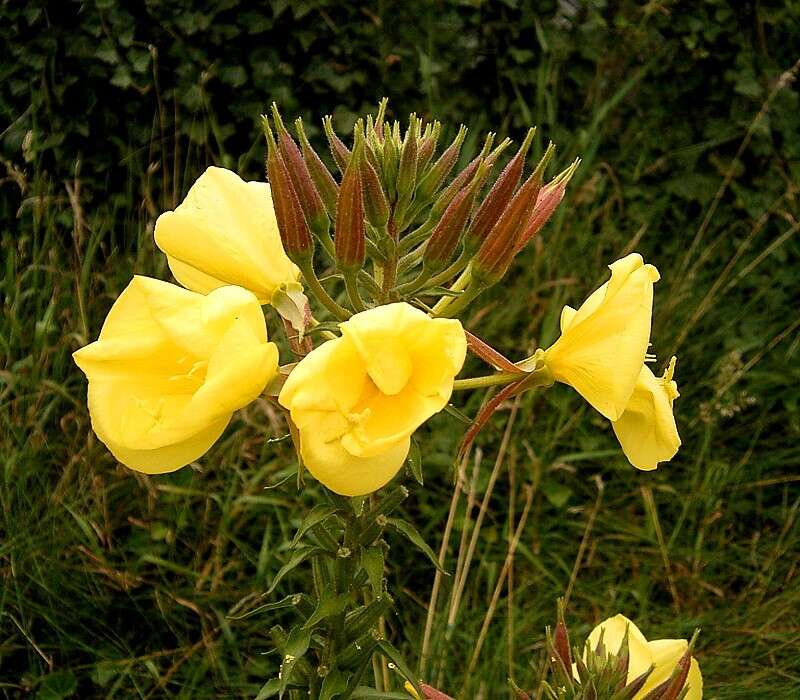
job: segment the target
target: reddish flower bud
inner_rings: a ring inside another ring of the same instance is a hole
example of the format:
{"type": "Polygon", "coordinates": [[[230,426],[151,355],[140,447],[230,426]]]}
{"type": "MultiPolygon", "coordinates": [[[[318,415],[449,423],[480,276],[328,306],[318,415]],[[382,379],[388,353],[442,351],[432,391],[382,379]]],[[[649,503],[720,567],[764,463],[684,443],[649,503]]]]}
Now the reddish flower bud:
{"type": "Polygon", "coordinates": [[[420,141],[418,151],[418,155],[417,172],[421,174],[424,172],[436,149],[441,131],[441,124],[437,121],[432,124],[428,124],[420,141]]]}
{"type": "Polygon", "coordinates": [[[488,194],[481,204],[468,230],[466,243],[469,249],[473,251],[477,250],[492,228],[495,225],[511,199],[520,180],[524,167],[526,156],[535,133],[535,128],[530,128],[518,152],[507,165],[498,177],[488,194]]]}
{"type": "Polygon", "coordinates": [[[356,145],[345,170],[339,193],[334,241],[337,266],[344,272],[356,271],[362,267],[365,259],[366,239],[364,216],[363,188],[361,172],[363,163],[366,162],[363,139],[359,132],[356,132],[356,145]]]}
{"type": "Polygon", "coordinates": [[[332,118],[330,115],[323,118],[323,127],[328,139],[331,154],[339,169],[343,174],[346,169],[350,158],[350,151],[347,147],[335,133],[332,124],[332,118]]]}
{"type": "Polygon", "coordinates": [[[466,127],[461,125],[455,138],[451,144],[441,155],[420,181],[417,188],[416,197],[421,201],[428,201],[435,195],[454,166],[458,159],[462,145],[467,133],[466,127]]]}
{"type": "Polygon", "coordinates": [[[425,269],[433,274],[444,269],[452,257],[460,240],[473,206],[478,185],[487,166],[485,162],[480,164],[478,171],[470,184],[464,188],[455,196],[429,238],[423,253],[423,265],[425,269]]]}
{"type": "Polygon", "coordinates": [[[335,218],[338,195],[338,185],[328,169],[311,145],[305,133],[302,121],[299,117],[295,122],[295,128],[301,144],[303,157],[311,177],[321,197],[328,214],[331,219],[335,218]]]}
{"type": "Polygon", "coordinates": [[[516,252],[516,242],[522,229],[532,213],[541,185],[541,180],[535,172],[525,182],[514,195],[496,223],[484,240],[474,260],[473,279],[487,286],[497,283],[505,274],[516,252]]]}
{"type": "Polygon", "coordinates": [[[517,252],[520,252],[551,218],[563,199],[566,188],[580,161],[576,160],[569,168],[540,190],[534,209],[517,243],[517,252]]]}
{"type": "Polygon", "coordinates": [[[281,156],[268,121],[266,117],[262,117],[262,125],[268,145],[267,164],[267,173],[280,234],[284,249],[288,257],[300,267],[313,256],[314,244],[297,195],[295,191],[286,165],[281,156]]]}
{"type": "Polygon", "coordinates": [[[307,222],[313,233],[323,239],[328,236],[330,225],[330,220],[320,195],[312,179],[308,168],[300,150],[284,126],[277,105],[273,103],[272,110],[277,136],[277,142],[281,157],[286,165],[294,189],[297,194],[307,222]]]}
{"type": "Polygon", "coordinates": [[[381,229],[386,226],[390,215],[389,205],[377,172],[368,159],[364,158],[361,164],[361,175],[364,194],[364,206],[367,219],[372,226],[381,229]]]}

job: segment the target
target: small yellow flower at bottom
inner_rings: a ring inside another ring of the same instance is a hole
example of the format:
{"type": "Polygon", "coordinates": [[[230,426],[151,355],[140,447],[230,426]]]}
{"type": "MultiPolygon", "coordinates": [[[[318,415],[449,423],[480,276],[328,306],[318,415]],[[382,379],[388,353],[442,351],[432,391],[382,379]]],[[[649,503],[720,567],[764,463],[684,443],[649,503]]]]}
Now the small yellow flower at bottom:
{"type": "Polygon", "coordinates": [[[454,379],[465,361],[466,339],[461,323],[452,319],[434,319],[406,303],[395,303],[374,308],[355,315],[340,325],[342,336],[315,348],[293,369],[281,391],[278,401],[288,410],[299,431],[301,457],[310,472],[327,487],[340,494],[350,496],[363,495],[379,489],[395,476],[408,454],[411,434],[426,420],[444,408],[452,392],[454,379]]]}
{"type": "MultiPolygon", "coordinates": [[[[591,649],[597,645],[602,631],[604,644],[609,652],[615,654],[620,650],[627,628],[629,637],[629,659],[628,684],[654,665],[654,670],[641,690],[634,696],[633,700],[642,700],[649,692],[669,678],[676,665],[688,648],[688,642],[684,640],[671,639],[648,641],[635,624],[623,615],[619,614],[602,622],[591,633],[588,640],[591,649]]],[[[697,660],[692,658],[686,685],[688,692],[685,700],[701,700],[703,692],[703,680],[697,660]]]]}
{"type": "Polygon", "coordinates": [[[278,349],[268,340],[263,312],[254,294],[237,286],[219,287],[205,296],[156,279],[136,276],[116,300],[105,321],[98,340],[75,352],[73,358],[88,379],[88,404],[93,430],[120,462],[137,471],[154,474],[173,471],[201,457],[220,436],[236,410],[254,401],[277,371],[278,349]]]}

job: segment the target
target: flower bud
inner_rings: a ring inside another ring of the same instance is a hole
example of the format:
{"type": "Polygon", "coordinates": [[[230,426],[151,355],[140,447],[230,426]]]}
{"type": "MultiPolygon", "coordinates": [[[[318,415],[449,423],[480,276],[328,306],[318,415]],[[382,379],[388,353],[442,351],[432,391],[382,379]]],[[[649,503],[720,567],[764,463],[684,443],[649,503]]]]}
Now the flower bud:
{"type": "Polygon", "coordinates": [[[498,177],[488,194],[481,204],[475,216],[467,234],[467,247],[473,251],[477,250],[492,228],[496,224],[512,197],[521,177],[524,167],[526,157],[536,129],[530,128],[519,150],[498,177]]]}
{"type": "Polygon", "coordinates": [[[283,246],[288,257],[302,268],[302,264],[312,258],[314,246],[308,226],[286,165],[280,154],[267,118],[262,117],[262,126],[268,143],[267,174],[271,187],[276,216],[283,246]]]}
{"type": "Polygon", "coordinates": [[[332,175],[319,156],[312,147],[304,131],[302,119],[298,118],[295,122],[295,128],[301,144],[303,157],[311,177],[321,197],[328,214],[331,219],[335,218],[339,187],[332,175]]]}
{"type": "Polygon", "coordinates": [[[390,215],[388,202],[376,170],[366,157],[361,162],[361,175],[364,197],[364,206],[366,217],[370,224],[380,230],[386,226],[390,215]]]}
{"type": "Polygon", "coordinates": [[[467,128],[461,125],[457,134],[450,146],[446,149],[420,181],[417,188],[416,197],[421,201],[428,201],[436,194],[443,182],[454,166],[458,159],[462,145],[467,133],[467,128]]]}
{"type": "Polygon", "coordinates": [[[344,173],[351,155],[350,151],[347,147],[335,133],[332,124],[332,117],[329,115],[323,119],[323,127],[328,139],[330,150],[333,158],[339,168],[340,172],[344,173]]]}
{"type": "Polygon", "coordinates": [[[387,123],[384,127],[383,152],[383,177],[386,191],[391,202],[396,200],[396,185],[399,161],[399,149],[391,128],[387,123]]]}
{"type": "Polygon", "coordinates": [[[563,199],[566,188],[580,161],[576,160],[566,171],[558,176],[540,191],[533,211],[517,243],[517,252],[521,251],[544,226],[548,222],[563,199]]]}
{"type": "Polygon", "coordinates": [[[428,124],[419,145],[418,152],[417,172],[420,174],[424,172],[435,152],[441,131],[441,123],[437,121],[432,124],[428,124]]]}
{"type": "Polygon", "coordinates": [[[397,182],[397,191],[400,196],[409,195],[413,190],[416,181],[418,158],[418,141],[417,137],[418,121],[415,115],[412,114],[400,154],[397,182]]]}
{"type": "Polygon", "coordinates": [[[433,274],[443,270],[452,257],[460,240],[473,206],[478,185],[487,166],[484,161],[479,167],[471,183],[460,191],[453,199],[431,235],[425,247],[423,255],[423,265],[425,269],[433,274]]]}
{"type": "Polygon", "coordinates": [[[497,283],[505,274],[516,252],[516,243],[522,228],[529,219],[534,207],[541,185],[541,178],[534,172],[517,191],[504,211],[483,242],[474,260],[473,279],[487,286],[497,283]]]}
{"type": "Polygon", "coordinates": [[[364,217],[364,207],[363,186],[361,173],[365,160],[363,136],[357,130],[355,147],[344,173],[339,193],[334,241],[337,266],[343,271],[356,271],[362,267],[365,259],[366,237],[364,217]]]}
{"type": "Polygon", "coordinates": [[[307,222],[313,233],[320,238],[326,238],[329,234],[330,220],[320,195],[312,179],[308,168],[300,150],[284,126],[277,105],[273,103],[272,112],[276,130],[278,147],[298,197],[307,222]]]}

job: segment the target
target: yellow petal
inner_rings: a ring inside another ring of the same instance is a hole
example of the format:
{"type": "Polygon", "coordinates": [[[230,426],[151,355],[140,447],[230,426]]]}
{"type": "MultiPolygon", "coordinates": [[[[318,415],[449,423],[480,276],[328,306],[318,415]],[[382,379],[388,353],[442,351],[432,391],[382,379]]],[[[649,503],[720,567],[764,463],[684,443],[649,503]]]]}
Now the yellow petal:
{"type": "Polygon", "coordinates": [[[562,315],[562,323],[566,326],[560,337],[544,354],[544,360],[556,380],[569,384],[574,388],[598,411],[611,420],[618,420],[632,393],[636,379],[642,366],[649,341],[654,283],[658,278],[658,272],[652,265],[645,265],[639,254],[632,254],[610,265],[611,279],[591,295],[576,312],[566,308],[562,315]]]}
{"type": "Polygon", "coordinates": [[[320,438],[318,433],[312,429],[300,432],[300,448],[303,461],[313,476],[334,492],[347,496],[356,496],[368,494],[382,487],[392,479],[402,466],[410,448],[410,440],[406,438],[388,446],[386,450],[374,456],[368,457],[356,457],[349,453],[339,440],[325,441],[320,438]]]}
{"type": "Polygon", "coordinates": [[[619,614],[600,623],[590,634],[588,640],[593,650],[597,646],[602,630],[605,647],[611,653],[615,654],[619,652],[627,629],[629,637],[629,665],[628,680],[631,681],[639,676],[649,668],[653,662],[652,652],[645,637],[634,623],[623,615],[619,614]]]}
{"type": "Polygon", "coordinates": [[[158,280],[136,276],[119,297],[109,313],[98,340],[75,353],[73,358],[89,379],[88,404],[94,431],[120,461],[132,468],[149,473],[169,472],[197,459],[214,443],[230,420],[233,412],[256,398],[277,370],[277,346],[268,342],[263,314],[254,295],[243,288],[223,287],[204,296],[158,280]]]}
{"type": "Polygon", "coordinates": [[[662,378],[656,378],[647,366],[642,367],[632,395],[623,413],[618,420],[612,423],[613,429],[625,453],[632,465],[642,470],[652,470],[657,468],[659,462],[666,461],[674,456],[681,444],[673,412],[673,401],[678,396],[677,385],[672,379],[676,358],[672,358],[670,367],[662,378]]]}
{"type": "Polygon", "coordinates": [[[262,304],[267,304],[281,284],[297,281],[300,271],[286,256],[280,239],[269,186],[265,183],[245,182],[234,173],[223,168],[209,167],[192,186],[183,202],[173,212],[166,212],[157,219],[155,230],[156,245],[168,256],[170,267],[180,283],[196,292],[205,293],[224,285],[236,285],[252,291],[262,304]]]}

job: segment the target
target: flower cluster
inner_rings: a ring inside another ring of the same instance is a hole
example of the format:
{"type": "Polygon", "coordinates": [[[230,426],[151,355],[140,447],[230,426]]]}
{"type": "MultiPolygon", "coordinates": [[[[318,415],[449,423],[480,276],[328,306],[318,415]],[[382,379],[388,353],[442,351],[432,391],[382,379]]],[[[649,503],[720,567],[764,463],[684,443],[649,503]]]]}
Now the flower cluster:
{"type": "MultiPolygon", "coordinates": [[[[531,168],[526,163],[534,145],[534,128],[495,178],[491,174],[511,142],[488,135],[479,154],[458,170],[466,130],[463,126],[438,156],[442,125],[411,116],[406,129],[387,121],[385,100],[376,114],[356,123],[350,146],[338,138],[328,117],[323,126],[339,176],[335,177],[308,141],[302,121],[295,122],[297,140],[289,133],[276,107],[263,121],[269,182],[246,182],[231,171],[211,166],[196,181],[180,205],[158,217],[153,236],[179,286],[137,275],[114,303],[96,341],[75,352],[74,360],[88,377],[88,401],[93,430],[123,465],[150,474],[174,471],[200,458],[219,439],[235,412],[260,398],[283,410],[302,466],[335,494],[358,498],[388,484],[407,462],[415,430],[449,403],[453,390],[505,385],[474,420],[471,437],[503,397],[560,382],[570,385],[610,422],[630,463],[646,471],[673,457],[680,444],[672,408],[677,392],[674,357],[660,379],[647,366],[656,269],[635,252],[611,264],[611,277],[578,308],[563,307],[560,336],[551,346],[515,363],[470,334],[456,318],[485,290],[501,280],[521,252],[555,214],[578,165],[578,160],[548,181],[544,175],[555,153],[551,143],[531,168]],[[278,345],[268,339],[264,305],[278,313],[290,357],[280,366],[278,345]],[[458,379],[468,348],[498,371],[487,376],[458,379]]],[[[334,497],[297,534],[317,538],[294,561],[313,556],[334,558],[336,572],[325,578],[329,562],[314,569],[320,606],[338,610],[331,621],[311,614],[306,624],[332,625],[330,634],[341,641],[346,620],[366,620],[351,627],[353,648],[337,661],[341,678],[358,678],[354,665],[363,657],[358,640],[386,609],[381,534],[390,525],[430,552],[410,525],[386,517],[408,493],[401,487],[363,511],[355,498],[355,514],[334,497]],[[344,614],[358,587],[368,583],[376,600],[344,614]]],[[[676,651],[675,643],[648,643],[628,624],[632,673],[644,663],[656,666],[645,685],[659,682],[676,651]]],[[[290,680],[313,689],[329,671],[327,650],[317,674],[296,661],[297,638],[311,644],[309,637],[275,637],[289,659],[276,688],[285,689],[290,680]]],[[[606,644],[616,645],[620,622],[606,622],[606,644]]]]}

